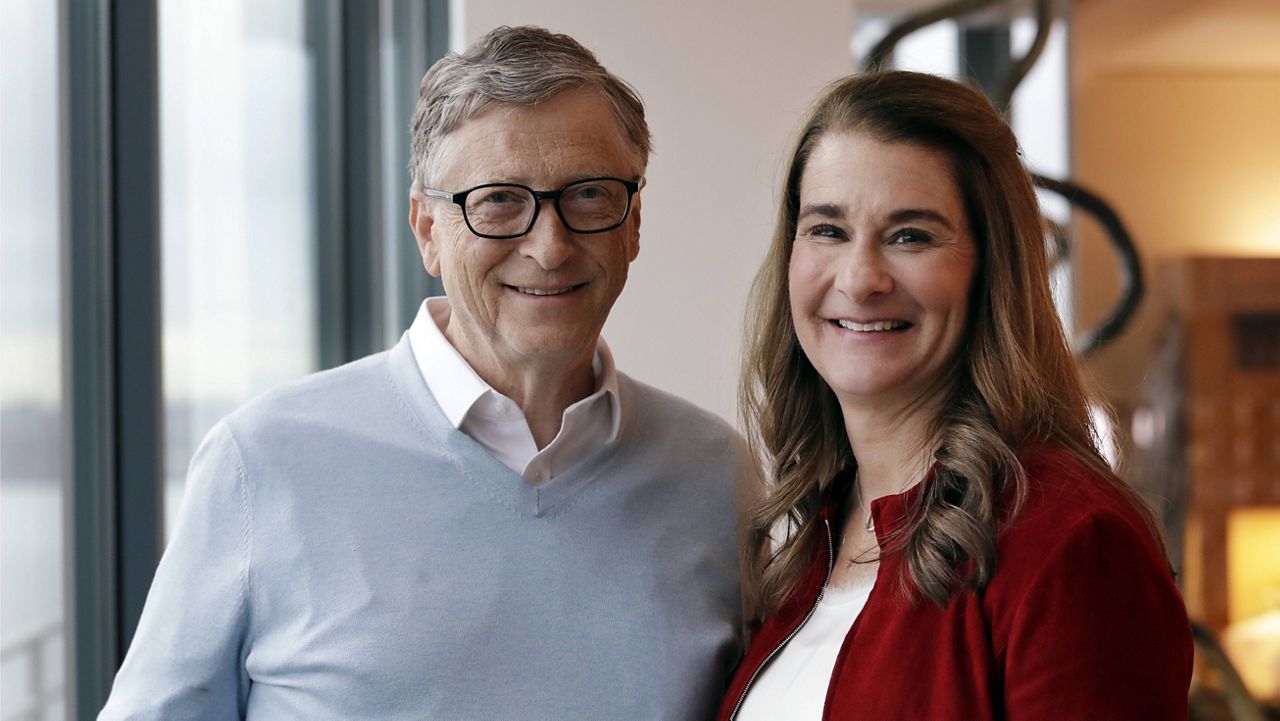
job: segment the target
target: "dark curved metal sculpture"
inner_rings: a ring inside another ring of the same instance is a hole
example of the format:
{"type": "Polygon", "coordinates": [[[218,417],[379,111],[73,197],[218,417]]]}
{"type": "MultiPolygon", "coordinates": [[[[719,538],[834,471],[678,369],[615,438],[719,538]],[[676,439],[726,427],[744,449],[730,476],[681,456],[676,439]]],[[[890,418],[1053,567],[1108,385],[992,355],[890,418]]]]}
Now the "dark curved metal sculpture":
{"type": "MultiPolygon", "coordinates": [[[[1118,260],[1122,282],[1120,297],[1097,325],[1081,332],[1073,339],[1073,351],[1080,356],[1092,355],[1120,335],[1133,318],[1144,294],[1141,260],[1131,237],[1118,214],[1104,199],[1073,181],[1032,174],[1036,187],[1059,195],[1097,220],[1105,232],[1118,260]]],[[[954,0],[936,8],[913,15],[893,25],[868,53],[864,62],[864,71],[880,70],[891,60],[894,49],[901,40],[912,33],[941,21],[960,17],[991,7],[1007,4],[1007,0],[954,0]]],[[[1027,52],[1011,62],[1008,72],[993,95],[993,104],[1003,113],[1008,113],[1014,93],[1041,55],[1047,42],[1054,18],[1053,0],[1035,0],[1036,34],[1027,52]]],[[[1070,259],[1071,248],[1065,228],[1050,219],[1046,219],[1051,262],[1055,264],[1070,259]]]]}
{"type": "MultiPolygon", "coordinates": [[[[1081,331],[1073,340],[1073,351],[1080,356],[1090,356],[1119,335],[1135,314],[1145,290],[1139,256],[1130,235],[1116,212],[1101,197],[1069,180],[1059,180],[1033,173],[1032,178],[1037,187],[1056,193],[1095,218],[1105,231],[1118,258],[1123,283],[1120,296],[1110,311],[1094,327],[1081,331]]],[[[1060,259],[1069,258],[1070,246],[1055,239],[1055,248],[1068,250],[1060,259]]]]}

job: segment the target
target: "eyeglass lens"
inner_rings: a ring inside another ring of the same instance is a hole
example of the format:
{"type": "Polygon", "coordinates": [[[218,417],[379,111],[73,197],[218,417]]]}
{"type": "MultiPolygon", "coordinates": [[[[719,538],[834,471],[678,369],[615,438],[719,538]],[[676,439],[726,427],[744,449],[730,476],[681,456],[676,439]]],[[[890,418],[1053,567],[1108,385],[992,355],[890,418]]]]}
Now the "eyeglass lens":
{"type": "MultiPolygon", "coordinates": [[[[627,188],[621,181],[610,179],[598,179],[571,184],[563,188],[556,202],[564,222],[571,231],[584,233],[608,229],[621,223],[628,209],[629,195],[627,188]]],[[[475,232],[486,235],[504,236],[524,234],[530,228],[537,205],[535,198],[528,189],[518,186],[495,185],[475,190],[467,196],[464,209],[469,223],[475,232]]]]}

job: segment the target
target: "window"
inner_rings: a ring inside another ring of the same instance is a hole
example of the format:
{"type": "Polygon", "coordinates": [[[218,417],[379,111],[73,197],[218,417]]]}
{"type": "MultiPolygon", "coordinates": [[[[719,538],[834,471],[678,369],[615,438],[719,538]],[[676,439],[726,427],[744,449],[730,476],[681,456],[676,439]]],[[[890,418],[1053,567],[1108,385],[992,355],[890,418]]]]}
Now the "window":
{"type": "Polygon", "coordinates": [[[186,467],[197,443],[218,418],[270,386],[389,346],[429,288],[422,272],[401,271],[406,230],[407,144],[403,138],[418,78],[446,48],[445,0],[235,0],[214,4],[6,0],[0,7],[0,242],[0,561],[0,721],[92,718],[102,706],[135,626],[164,540],[166,514],[179,506],[186,467]]]}
{"type": "Polygon", "coordinates": [[[314,129],[316,47],[308,42],[305,0],[238,0],[202,5],[166,0],[159,4],[162,307],[165,431],[165,516],[175,519],[187,466],[197,445],[216,421],[257,393],[318,368],[316,288],[316,147],[314,129]]]}
{"type": "Polygon", "coordinates": [[[41,0],[7,0],[0,7],[0,113],[0,239],[0,289],[0,344],[3,368],[0,373],[0,517],[0,651],[0,719],[66,719],[64,584],[65,553],[63,436],[64,406],[61,379],[62,330],[60,288],[61,191],[59,183],[58,6],[41,0]]]}

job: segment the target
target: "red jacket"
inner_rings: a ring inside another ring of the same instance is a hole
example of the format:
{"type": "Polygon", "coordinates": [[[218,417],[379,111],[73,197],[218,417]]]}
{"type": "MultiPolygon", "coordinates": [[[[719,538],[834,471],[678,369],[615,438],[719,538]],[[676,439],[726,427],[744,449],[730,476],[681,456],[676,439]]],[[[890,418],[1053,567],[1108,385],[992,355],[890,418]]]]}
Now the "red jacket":
{"type": "MultiPolygon", "coordinates": [[[[822,718],[835,720],[1062,721],[1185,721],[1193,651],[1188,619],[1167,562],[1139,515],[1123,496],[1062,451],[1040,450],[1024,459],[1029,488],[1023,511],[998,535],[996,572],[985,590],[956,592],[944,609],[922,597],[911,603],[897,581],[904,566],[900,554],[882,558],[874,588],[838,654],[822,718]]],[[[783,607],[756,631],[717,717],[731,720],[752,678],[809,615],[827,578],[832,549],[824,542],[807,576],[783,607]]],[[[902,494],[877,500],[871,508],[879,541],[903,522],[923,483],[902,494]]],[[[830,506],[822,519],[839,539],[838,519],[830,506]]]]}

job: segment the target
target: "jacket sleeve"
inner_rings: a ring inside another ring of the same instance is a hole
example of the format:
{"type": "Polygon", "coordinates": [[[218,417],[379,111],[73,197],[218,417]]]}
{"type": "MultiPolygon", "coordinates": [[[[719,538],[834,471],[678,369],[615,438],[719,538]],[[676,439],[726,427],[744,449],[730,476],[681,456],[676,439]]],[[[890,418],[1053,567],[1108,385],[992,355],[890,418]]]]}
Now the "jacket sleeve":
{"type": "Polygon", "coordinates": [[[1028,721],[1052,718],[1061,721],[1161,721],[1187,718],[1187,693],[1191,675],[1192,645],[1188,618],[1167,564],[1144,528],[1135,527],[1135,521],[1116,515],[1092,515],[1079,520],[1059,536],[1055,547],[1046,548],[1039,573],[1029,581],[1013,612],[1005,657],[1005,698],[1009,721],[1028,721]]]}
{"type": "Polygon", "coordinates": [[[249,570],[252,526],[250,494],[237,446],[224,421],[211,431],[194,456],[188,475],[182,508],[170,542],[159,565],[135,635],[99,721],[134,719],[179,721],[186,719],[215,720],[244,718],[250,683],[244,664],[247,646],[249,570]]]}

